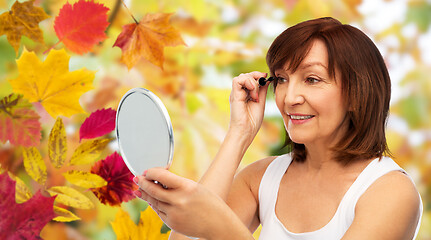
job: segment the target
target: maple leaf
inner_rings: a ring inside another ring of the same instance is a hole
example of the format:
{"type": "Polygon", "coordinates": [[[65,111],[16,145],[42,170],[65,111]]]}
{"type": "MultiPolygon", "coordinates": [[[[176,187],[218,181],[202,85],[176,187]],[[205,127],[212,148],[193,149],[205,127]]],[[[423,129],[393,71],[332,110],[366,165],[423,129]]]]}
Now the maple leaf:
{"type": "Polygon", "coordinates": [[[23,3],[16,1],[13,5],[11,10],[0,15],[0,36],[6,34],[9,42],[15,50],[17,56],[22,35],[26,36],[36,42],[44,43],[42,33],[38,25],[42,21],[50,17],[51,16],[47,15],[41,7],[35,7],[33,4],[35,0],[31,0],[23,3]]]}
{"type": "Polygon", "coordinates": [[[125,211],[121,209],[118,211],[114,220],[111,225],[116,235],[118,240],[134,239],[157,240],[167,240],[169,237],[169,230],[163,223],[156,213],[151,207],[147,207],[144,211],[141,212],[140,219],[137,226],[130,218],[129,214],[125,211]],[[163,230],[165,228],[168,230],[163,230]]]}
{"type": "Polygon", "coordinates": [[[39,191],[29,200],[21,204],[17,204],[15,200],[15,181],[11,180],[6,172],[0,175],[0,200],[0,239],[41,239],[39,236],[42,229],[55,215],[53,209],[53,204],[56,197],[45,197],[41,195],[39,191]]]}
{"type": "Polygon", "coordinates": [[[19,76],[15,79],[9,80],[14,92],[22,94],[31,102],[39,102],[54,119],[59,115],[63,115],[69,117],[76,113],[84,112],[79,103],[80,96],[85,92],[93,88],[92,83],[95,73],[86,69],[82,69],[70,72],[68,64],[70,56],[68,56],[64,49],[59,50],[51,50],[45,61],[41,62],[34,52],[29,52],[25,50],[17,61],[19,76]]]}
{"type": "Polygon", "coordinates": [[[39,120],[39,116],[34,110],[30,109],[32,105],[23,99],[22,100],[22,95],[11,94],[0,100],[0,141],[4,142],[8,140],[12,145],[21,145],[25,147],[35,146],[40,143],[41,133],[41,126],[39,120]]]}
{"type": "Polygon", "coordinates": [[[102,4],[96,3],[93,1],[80,0],[72,5],[67,2],[59,11],[59,15],[55,18],[54,27],[55,31],[60,42],[61,42],[70,50],[81,55],[91,50],[93,46],[107,38],[105,31],[109,23],[107,20],[107,13],[109,9],[102,4]]]}
{"type": "Polygon", "coordinates": [[[103,204],[108,204],[112,206],[116,206],[121,204],[122,202],[126,202],[136,197],[135,196],[132,191],[137,190],[137,185],[133,181],[133,174],[129,170],[125,164],[121,156],[116,152],[107,157],[103,160],[96,162],[91,169],[91,173],[97,174],[103,178],[107,181],[107,185],[99,188],[92,188],[93,193],[96,195],[103,204]]]}
{"type": "Polygon", "coordinates": [[[101,109],[94,112],[84,121],[80,128],[80,139],[89,139],[98,137],[107,134],[115,129],[116,111],[110,108],[108,109],[101,109]]]}
{"type": "Polygon", "coordinates": [[[138,61],[142,56],[152,63],[162,68],[164,59],[163,50],[165,46],[175,46],[185,44],[179,33],[169,22],[169,19],[173,13],[168,14],[164,13],[157,13],[155,14],[146,14],[139,23],[135,23],[124,25],[123,30],[117,38],[116,42],[114,43],[113,47],[117,46],[122,49],[122,54],[121,61],[127,65],[128,69],[131,69],[138,61]]]}

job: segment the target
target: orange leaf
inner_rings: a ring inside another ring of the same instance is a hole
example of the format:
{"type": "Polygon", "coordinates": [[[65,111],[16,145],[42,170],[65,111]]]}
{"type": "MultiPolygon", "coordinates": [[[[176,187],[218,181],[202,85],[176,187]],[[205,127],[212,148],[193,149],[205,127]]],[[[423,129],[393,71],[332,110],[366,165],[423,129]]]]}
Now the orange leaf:
{"type": "Polygon", "coordinates": [[[185,44],[181,37],[179,32],[169,23],[169,18],[173,14],[157,13],[155,14],[147,14],[138,24],[134,23],[125,25],[123,27],[123,31],[121,32],[113,46],[116,46],[122,49],[122,53],[121,61],[127,65],[128,69],[130,69],[143,57],[152,63],[162,68],[164,59],[163,50],[164,46],[175,46],[185,44]]]}
{"type": "Polygon", "coordinates": [[[110,24],[107,20],[107,11],[110,9],[101,4],[90,1],[81,0],[73,5],[66,3],[60,10],[59,14],[55,20],[54,28],[58,37],[60,42],[63,42],[68,49],[78,54],[83,54],[91,50],[93,46],[107,38],[105,33],[106,27],[110,24]]]}
{"type": "Polygon", "coordinates": [[[9,140],[12,145],[21,145],[25,147],[35,146],[39,144],[41,136],[41,126],[39,122],[39,115],[31,109],[31,104],[22,99],[23,95],[12,94],[0,100],[0,143],[9,140]]]}
{"type": "Polygon", "coordinates": [[[17,56],[22,35],[26,36],[36,42],[44,43],[42,33],[38,25],[42,21],[50,17],[47,15],[41,7],[33,7],[34,0],[32,0],[22,3],[16,1],[13,5],[11,10],[0,15],[0,36],[6,34],[9,42],[15,50],[17,56]]]}

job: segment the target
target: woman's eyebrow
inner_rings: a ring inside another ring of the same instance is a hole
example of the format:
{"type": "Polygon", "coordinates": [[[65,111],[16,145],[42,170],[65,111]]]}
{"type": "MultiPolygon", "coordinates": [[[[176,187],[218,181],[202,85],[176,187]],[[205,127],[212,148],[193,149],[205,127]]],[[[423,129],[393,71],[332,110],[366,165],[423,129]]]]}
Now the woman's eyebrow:
{"type": "Polygon", "coordinates": [[[298,67],[301,69],[305,69],[313,66],[319,66],[325,68],[326,70],[328,69],[327,66],[320,62],[307,62],[305,63],[300,63],[302,64],[298,67]]]}

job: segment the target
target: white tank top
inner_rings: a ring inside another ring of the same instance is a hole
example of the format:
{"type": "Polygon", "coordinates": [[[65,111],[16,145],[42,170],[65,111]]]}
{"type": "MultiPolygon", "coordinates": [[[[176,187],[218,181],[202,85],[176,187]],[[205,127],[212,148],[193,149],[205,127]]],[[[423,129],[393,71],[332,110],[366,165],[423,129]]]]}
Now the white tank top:
{"type": "MultiPolygon", "coordinates": [[[[271,162],[267,168],[261,180],[259,191],[259,215],[262,226],[259,240],[330,240],[341,239],[351,224],[355,216],[355,207],[357,202],[360,197],[368,188],[372,183],[385,174],[392,171],[400,171],[407,173],[401,168],[390,158],[384,156],[380,162],[378,158],[374,160],[362,171],[343,197],[336,212],[330,221],[323,227],[315,231],[302,233],[293,233],[286,229],[277,217],[275,213],[275,207],[277,199],[280,182],[292,160],[290,154],[286,154],[278,157],[271,162]]],[[[423,205],[421,199],[420,212],[422,218],[423,205]]],[[[415,234],[416,238],[420,224],[420,219],[415,234]]]]}

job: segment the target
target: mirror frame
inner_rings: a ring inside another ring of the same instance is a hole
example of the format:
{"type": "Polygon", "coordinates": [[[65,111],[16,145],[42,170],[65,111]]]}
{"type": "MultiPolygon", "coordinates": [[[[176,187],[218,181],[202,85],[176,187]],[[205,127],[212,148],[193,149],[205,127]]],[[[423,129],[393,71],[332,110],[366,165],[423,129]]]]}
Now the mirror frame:
{"type": "Polygon", "coordinates": [[[119,134],[118,120],[122,105],[127,98],[128,97],[133,94],[142,94],[149,98],[157,108],[162,116],[165,120],[166,127],[168,131],[169,136],[169,144],[170,142],[169,151],[169,159],[167,159],[166,169],[170,169],[169,168],[172,162],[174,149],[174,142],[173,129],[169,114],[166,108],[162,102],[155,94],[148,90],[144,88],[133,88],[124,94],[117,108],[115,124],[116,124],[115,129],[118,147],[124,162],[132,173],[136,176],[137,174],[129,162],[125,153],[124,153],[119,134]]]}

